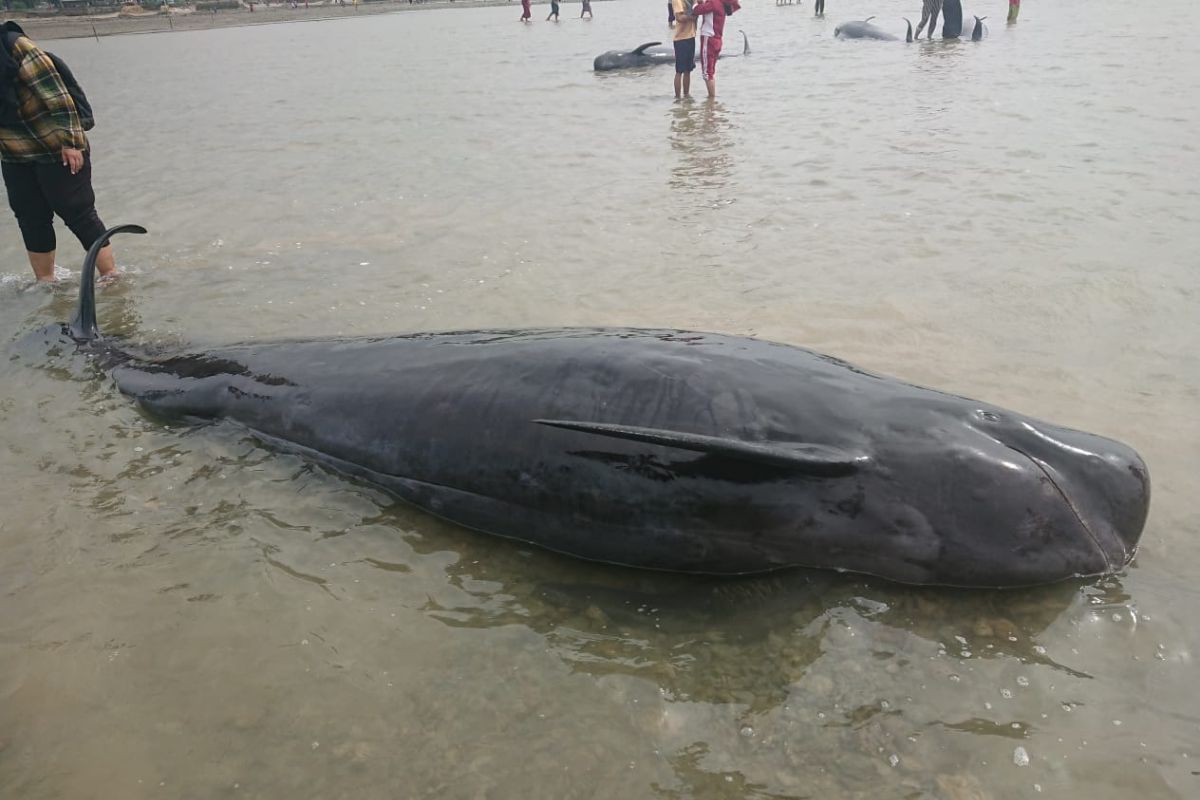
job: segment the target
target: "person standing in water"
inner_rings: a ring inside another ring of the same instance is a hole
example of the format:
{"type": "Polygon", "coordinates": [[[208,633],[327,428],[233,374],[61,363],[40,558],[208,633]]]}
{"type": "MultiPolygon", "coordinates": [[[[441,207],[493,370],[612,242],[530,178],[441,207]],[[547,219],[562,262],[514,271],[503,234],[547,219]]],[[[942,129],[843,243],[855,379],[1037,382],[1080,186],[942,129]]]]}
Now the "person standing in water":
{"type": "Polygon", "coordinates": [[[531,0],[521,0],[523,12],[520,21],[527,23],[531,23],[531,0]]]}
{"type": "Polygon", "coordinates": [[[558,0],[551,0],[551,10],[546,19],[547,22],[553,17],[556,24],[559,20],[559,4],[558,0]]]}
{"type": "Polygon", "coordinates": [[[582,19],[586,12],[588,19],[592,19],[593,17],[590,0],[582,0],[582,6],[580,18],[582,19]]]}
{"type": "Polygon", "coordinates": [[[1019,13],[1020,5],[1020,0],[1009,0],[1009,5],[1007,19],[1007,24],[1016,24],[1019,13]]]}
{"type": "Polygon", "coordinates": [[[715,76],[717,63],[722,45],[723,33],[726,17],[740,9],[739,0],[704,0],[692,7],[692,13],[700,22],[700,60],[702,77],[705,81],[709,99],[716,96],[715,76]]]}
{"type": "MultiPolygon", "coordinates": [[[[5,22],[0,29],[0,80],[8,88],[3,99],[3,117],[0,121],[0,163],[11,209],[17,219],[29,261],[37,282],[55,282],[56,240],[52,219],[57,213],[85,249],[89,249],[106,230],[95,209],[90,146],[79,110],[55,61],[25,35],[15,22],[5,22]]],[[[117,277],[111,244],[100,248],[96,264],[101,279],[117,277]]]]}
{"type": "Polygon", "coordinates": [[[695,47],[696,23],[691,14],[690,0],[672,0],[672,8],[675,21],[675,33],[673,39],[675,58],[674,94],[677,100],[690,95],[690,76],[695,67],[695,47]]]}

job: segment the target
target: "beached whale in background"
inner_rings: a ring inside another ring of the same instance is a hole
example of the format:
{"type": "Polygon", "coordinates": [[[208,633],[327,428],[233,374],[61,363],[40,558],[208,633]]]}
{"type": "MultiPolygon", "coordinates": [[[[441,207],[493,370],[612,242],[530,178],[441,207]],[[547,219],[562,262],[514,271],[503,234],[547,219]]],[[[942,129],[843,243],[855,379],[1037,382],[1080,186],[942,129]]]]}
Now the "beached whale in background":
{"type": "Polygon", "coordinates": [[[1118,571],[1133,558],[1148,509],[1150,486],[1146,467],[1134,450],[1113,440],[1045,423],[986,404],[868,373],[830,356],[751,338],[670,330],[600,329],[501,330],[243,344],[143,359],[97,330],[93,288],[96,253],[113,233],[142,229],[125,226],[110,230],[88,251],[76,315],[69,325],[46,329],[47,338],[79,344],[147,414],[170,420],[232,420],[265,442],[381,487],[400,499],[463,526],[591,560],[662,570],[733,575],[802,566],[862,572],[906,583],[985,587],[1021,586],[1118,571]]]}
{"type": "MultiPolygon", "coordinates": [[[[630,51],[616,50],[604,52],[594,59],[594,71],[608,71],[675,63],[674,49],[672,45],[663,45],[659,41],[645,43],[630,51]]],[[[743,51],[739,55],[748,55],[750,51],[747,34],[739,30],[743,38],[743,51]]],[[[738,56],[737,52],[722,52],[718,58],[738,56]]]]}
{"type": "Polygon", "coordinates": [[[984,17],[974,16],[974,24],[972,29],[971,40],[974,41],[981,41],[988,33],[988,29],[984,22],[988,17],[984,17]]]}
{"type": "MultiPolygon", "coordinates": [[[[860,39],[870,39],[890,41],[897,41],[898,37],[887,32],[869,21],[876,17],[872,16],[865,20],[845,22],[835,27],[834,34],[835,38],[860,39]]],[[[907,24],[906,42],[913,42],[912,24],[907,18],[903,18],[907,24]]]]}

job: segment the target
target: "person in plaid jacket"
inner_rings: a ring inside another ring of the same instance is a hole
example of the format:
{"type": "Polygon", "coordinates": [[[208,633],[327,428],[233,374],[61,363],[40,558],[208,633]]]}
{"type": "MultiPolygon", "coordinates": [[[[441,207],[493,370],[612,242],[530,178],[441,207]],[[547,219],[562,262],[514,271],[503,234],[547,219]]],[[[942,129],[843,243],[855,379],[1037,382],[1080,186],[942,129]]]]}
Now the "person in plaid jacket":
{"type": "MultiPolygon", "coordinates": [[[[77,107],[52,59],[10,21],[3,26],[3,46],[0,50],[0,81],[9,85],[0,87],[0,114],[0,165],[10,204],[18,222],[31,266],[37,281],[54,282],[56,241],[52,217],[57,213],[87,250],[106,230],[96,211],[91,178],[90,148],[77,107]]],[[[112,246],[105,246],[100,252],[96,264],[102,278],[116,275],[112,246]]]]}

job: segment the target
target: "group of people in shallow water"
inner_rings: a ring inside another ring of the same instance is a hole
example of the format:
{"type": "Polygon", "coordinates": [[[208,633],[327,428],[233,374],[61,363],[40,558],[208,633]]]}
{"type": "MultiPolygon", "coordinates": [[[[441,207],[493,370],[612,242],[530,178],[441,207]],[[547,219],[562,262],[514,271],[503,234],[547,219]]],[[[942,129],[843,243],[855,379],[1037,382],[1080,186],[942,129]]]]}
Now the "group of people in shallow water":
{"type": "MultiPolygon", "coordinates": [[[[521,0],[522,4],[522,14],[520,21],[527,23],[532,23],[531,12],[531,0],[521,0]]],[[[559,19],[560,5],[559,0],[551,0],[551,10],[546,19],[547,22],[552,19],[557,23],[559,19]]],[[[594,18],[591,7],[591,0],[581,0],[581,10],[580,19],[584,19],[585,13],[588,19],[594,18]]]]}
{"type": "Polygon", "coordinates": [[[709,98],[716,96],[716,68],[721,49],[726,18],[741,9],[739,0],[668,0],[668,24],[675,28],[674,40],[675,60],[674,92],[676,100],[690,96],[690,77],[698,61],[706,87],[709,98]],[[697,57],[696,45],[697,33],[699,37],[699,56],[697,57]]]}

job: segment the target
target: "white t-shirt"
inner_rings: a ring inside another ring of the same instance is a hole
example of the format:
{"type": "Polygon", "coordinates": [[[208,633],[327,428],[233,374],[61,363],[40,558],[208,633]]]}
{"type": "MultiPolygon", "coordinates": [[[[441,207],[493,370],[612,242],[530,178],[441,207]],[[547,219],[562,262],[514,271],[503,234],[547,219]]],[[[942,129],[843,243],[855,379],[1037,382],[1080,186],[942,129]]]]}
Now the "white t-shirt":
{"type": "Polygon", "coordinates": [[[715,35],[712,13],[707,13],[700,16],[699,21],[699,35],[703,37],[715,35]]]}

